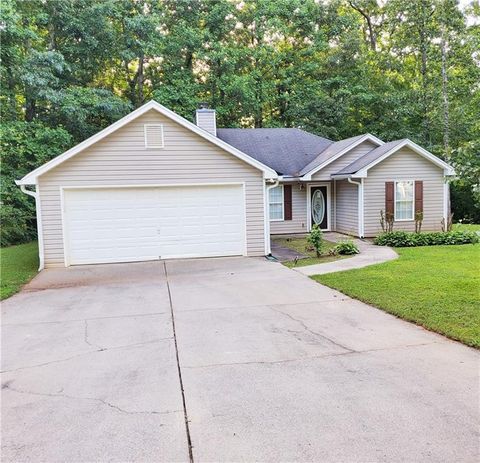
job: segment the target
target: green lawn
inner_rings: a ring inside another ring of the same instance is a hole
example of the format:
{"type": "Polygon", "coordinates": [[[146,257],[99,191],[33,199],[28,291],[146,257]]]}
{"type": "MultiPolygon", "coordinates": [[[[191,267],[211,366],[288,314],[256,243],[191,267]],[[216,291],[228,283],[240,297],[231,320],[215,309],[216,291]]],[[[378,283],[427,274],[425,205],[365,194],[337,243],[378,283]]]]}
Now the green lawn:
{"type": "Polygon", "coordinates": [[[453,225],[453,230],[473,231],[480,231],[480,224],[462,224],[458,223],[453,225]]]}
{"type": "Polygon", "coordinates": [[[315,251],[310,248],[306,237],[295,237],[293,238],[274,238],[275,242],[284,247],[292,249],[300,254],[307,255],[309,257],[298,260],[296,264],[292,261],[283,262],[284,265],[290,268],[316,264],[325,263],[349,257],[352,256],[340,256],[342,255],[333,256],[328,254],[329,250],[334,247],[336,243],[324,240],[324,249],[321,257],[316,257],[315,251]]]}
{"type": "Polygon", "coordinates": [[[371,304],[388,312],[474,347],[480,348],[480,245],[458,245],[409,248],[396,248],[400,259],[360,269],[322,275],[311,277],[321,283],[336,289],[352,297],[371,304]]]}
{"type": "Polygon", "coordinates": [[[38,247],[36,242],[29,243],[0,249],[0,266],[1,274],[0,297],[2,300],[14,294],[37,273],[38,267],[38,247]]]}

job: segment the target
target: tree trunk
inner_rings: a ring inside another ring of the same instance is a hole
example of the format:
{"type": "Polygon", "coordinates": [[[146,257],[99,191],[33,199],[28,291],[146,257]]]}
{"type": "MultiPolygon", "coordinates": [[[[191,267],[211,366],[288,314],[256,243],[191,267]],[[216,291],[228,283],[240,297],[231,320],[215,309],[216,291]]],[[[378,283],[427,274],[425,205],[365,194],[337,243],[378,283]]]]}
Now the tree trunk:
{"type": "Polygon", "coordinates": [[[426,145],[429,146],[430,134],[430,128],[428,110],[429,110],[428,93],[427,57],[427,42],[426,37],[427,17],[425,1],[421,0],[420,13],[421,15],[419,29],[419,35],[421,59],[421,67],[420,71],[421,75],[422,101],[422,114],[423,136],[423,140],[426,145]]]}
{"type": "Polygon", "coordinates": [[[254,120],[254,127],[257,128],[262,128],[263,126],[263,117],[262,113],[263,101],[263,95],[261,78],[258,78],[256,82],[256,106],[254,120]]]}
{"type": "Polygon", "coordinates": [[[143,104],[144,100],[144,55],[145,54],[141,53],[138,60],[137,81],[137,107],[139,107],[143,104]]]}
{"type": "Polygon", "coordinates": [[[48,49],[49,51],[53,51],[56,50],[56,37],[55,28],[54,24],[50,22],[48,25],[48,29],[49,39],[48,49]]]}
{"type": "Polygon", "coordinates": [[[367,26],[369,34],[369,45],[371,49],[371,50],[375,51],[376,49],[376,36],[371,16],[370,15],[367,11],[363,10],[352,2],[350,1],[349,3],[352,8],[359,13],[365,19],[367,26]]]}
{"type": "Polygon", "coordinates": [[[25,121],[30,122],[34,121],[36,110],[36,103],[34,99],[27,96],[26,100],[25,115],[25,121]]]}
{"type": "Polygon", "coordinates": [[[443,124],[444,130],[443,139],[445,154],[445,159],[448,161],[450,157],[449,134],[449,108],[448,85],[447,62],[447,50],[446,29],[445,25],[442,25],[441,44],[441,63],[442,85],[443,114],[443,124]]]}

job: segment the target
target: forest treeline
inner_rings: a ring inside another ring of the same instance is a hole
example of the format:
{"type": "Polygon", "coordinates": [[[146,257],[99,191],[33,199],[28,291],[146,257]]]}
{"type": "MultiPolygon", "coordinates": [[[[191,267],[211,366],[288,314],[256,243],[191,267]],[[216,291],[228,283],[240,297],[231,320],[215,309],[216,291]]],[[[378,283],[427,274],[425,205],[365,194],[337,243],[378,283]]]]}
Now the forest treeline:
{"type": "Polygon", "coordinates": [[[478,0],[461,6],[454,0],[54,0],[1,0],[1,66],[2,246],[35,239],[34,202],[14,185],[14,180],[108,125],[152,98],[190,120],[198,103],[203,100],[216,109],[219,127],[298,127],[335,140],[369,132],[387,141],[407,137],[455,165],[457,177],[452,183],[452,203],[455,218],[480,223],[480,8],[478,0]]]}

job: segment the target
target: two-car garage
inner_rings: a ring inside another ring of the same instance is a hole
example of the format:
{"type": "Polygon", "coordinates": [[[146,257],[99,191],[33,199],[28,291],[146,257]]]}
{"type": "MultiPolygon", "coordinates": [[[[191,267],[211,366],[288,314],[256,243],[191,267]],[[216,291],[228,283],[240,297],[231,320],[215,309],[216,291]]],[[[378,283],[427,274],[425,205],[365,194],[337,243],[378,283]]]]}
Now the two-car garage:
{"type": "MultiPolygon", "coordinates": [[[[195,125],[152,100],[89,138],[31,172],[17,182],[24,192],[36,199],[40,269],[85,264],[99,264],[180,258],[235,256],[263,256],[269,253],[266,187],[278,177],[275,171],[217,137],[209,124],[206,128],[195,125]]],[[[210,122],[215,122],[215,114],[210,112],[210,122]]]]}
{"type": "Polygon", "coordinates": [[[237,184],[110,187],[62,188],[62,216],[65,265],[142,261],[175,258],[246,255],[246,224],[244,184],[237,184]]]}

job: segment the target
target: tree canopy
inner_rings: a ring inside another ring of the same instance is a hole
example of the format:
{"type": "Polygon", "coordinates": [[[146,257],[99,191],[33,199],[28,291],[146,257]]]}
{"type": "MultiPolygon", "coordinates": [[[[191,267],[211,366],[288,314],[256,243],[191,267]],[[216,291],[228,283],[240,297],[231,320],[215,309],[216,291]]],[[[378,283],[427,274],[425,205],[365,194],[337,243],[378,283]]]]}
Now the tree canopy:
{"type": "MultiPolygon", "coordinates": [[[[217,110],[219,127],[299,127],[334,140],[369,132],[387,141],[407,137],[457,166],[459,174],[453,193],[457,218],[480,221],[480,194],[478,185],[480,125],[480,6],[478,0],[463,8],[454,0],[64,0],[3,0],[0,5],[1,63],[0,99],[2,111],[3,202],[14,215],[32,215],[32,210],[25,212],[26,198],[11,200],[18,192],[12,188],[12,176],[18,176],[95,133],[152,98],[191,120],[198,102],[205,101],[217,110]]],[[[19,228],[32,226],[23,220],[19,228]]]]}

